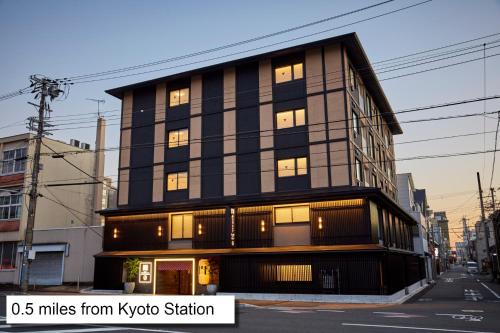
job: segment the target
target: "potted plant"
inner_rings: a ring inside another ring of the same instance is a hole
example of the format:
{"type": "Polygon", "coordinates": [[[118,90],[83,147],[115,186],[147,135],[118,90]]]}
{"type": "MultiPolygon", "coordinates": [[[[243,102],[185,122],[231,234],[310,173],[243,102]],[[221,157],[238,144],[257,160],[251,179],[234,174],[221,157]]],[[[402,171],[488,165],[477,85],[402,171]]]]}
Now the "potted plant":
{"type": "Polygon", "coordinates": [[[210,258],[212,259],[209,259],[209,269],[208,271],[209,275],[209,279],[210,281],[208,285],[207,283],[207,294],[212,295],[216,295],[216,294],[218,287],[217,283],[218,281],[219,265],[218,261],[214,258],[210,258]]]}
{"type": "Polygon", "coordinates": [[[129,258],[125,261],[124,265],[126,272],[126,281],[124,284],[124,293],[127,294],[132,294],[135,288],[135,281],[138,275],[139,271],[140,260],[137,258],[129,258]]]}

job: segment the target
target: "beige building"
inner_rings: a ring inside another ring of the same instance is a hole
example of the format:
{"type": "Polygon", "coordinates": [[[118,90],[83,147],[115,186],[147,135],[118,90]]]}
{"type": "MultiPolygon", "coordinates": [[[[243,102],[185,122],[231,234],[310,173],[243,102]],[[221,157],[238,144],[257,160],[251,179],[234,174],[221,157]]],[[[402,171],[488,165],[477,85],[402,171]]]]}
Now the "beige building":
{"type": "MultiPolygon", "coordinates": [[[[33,249],[36,253],[35,258],[31,263],[30,284],[60,284],[64,282],[90,282],[93,277],[93,255],[101,251],[102,231],[101,223],[96,223],[93,215],[94,189],[97,185],[50,186],[56,184],[73,182],[78,183],[89,181],[89,176],[85,174],[95,174],[95,154],[86,150],[90,147],[72,140],[72,145],[44,137],[41,149],[40,169],[37,206],[35,220],[33,249]],[[68,161],[78,166],[84,173],[63,160],[62,156],[68,161]],[[69,151],[74,152],[62,155],[56,153],[69,151]]],[[[27,133],[0,139],[0,263],[0,283],[9,284],[18,284],[20,280],[23,243],[28,213],[29,196],[34,149],[34,135],[27,133]]]]}

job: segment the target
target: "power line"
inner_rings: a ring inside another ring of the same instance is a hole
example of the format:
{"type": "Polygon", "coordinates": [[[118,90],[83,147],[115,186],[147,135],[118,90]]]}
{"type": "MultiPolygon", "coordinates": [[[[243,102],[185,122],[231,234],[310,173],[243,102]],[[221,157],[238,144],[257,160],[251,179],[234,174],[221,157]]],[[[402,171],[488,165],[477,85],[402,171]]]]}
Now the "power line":
{"type": "Polygon", "coordinates": [[[208,49],[187,54],[170,58],[147,63],[110,70],[88,74],[72,76],[63,79],[73,80],[104,76],[129,71],[140,69],[146,67],[156,66],[162,64],[199,56],[215,52],[266,39],[306,28],[334,20],[387,4],[395,0],[387,0],[376,4],[356,9],[348,12],[325,18],[315,21],[267,34],[232,43],[208,49]]]}
{"type": "MultiPolygon", "coordinates": [[[[498,135],[500,123],[500,112],[498,112],[498,118],[495,137],[494,150],[497,150],[498,139],[498,135]]],[[[496,153],[494,153],[493,156],[492,169],[491,171],[490,186],[488,187],[492,188],[494,174],[496,157],[496,153]]]]}
{"type": "Polygon", "coordinates": [[[428,3],[433,0],[428,0],[394,10],[374,16],[356,21],[336,27],[309,34],[270,44],[242,51],[236,52],[229,54],[202,60],[189,63],[183,65],[146,71],[135,73],[120,75],[106,78],[94,79],[74,82],[70,82],[67,84],[72,84],[87,83],[106,80],[115,79],[151,73],[161,71],[172,68],[180,67],[189,65],[196,64],[228,57],[262,49],[286,43],[297,40],[303,39],[335,30],[360,23],[368,21],[388,15],[396,13],[405,10],[428,3]]]}

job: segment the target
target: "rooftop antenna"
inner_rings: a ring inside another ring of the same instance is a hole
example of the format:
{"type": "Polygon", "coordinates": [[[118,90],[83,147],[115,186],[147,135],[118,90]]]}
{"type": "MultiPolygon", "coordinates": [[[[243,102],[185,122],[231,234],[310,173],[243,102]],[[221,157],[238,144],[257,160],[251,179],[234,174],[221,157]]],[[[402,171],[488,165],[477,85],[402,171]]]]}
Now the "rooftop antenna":
{"type": "Polygon", "coordinates": [[[86,100],[90,100],[91,101],[96,102],[98,107],[97,106],[98,111],[97,112],[99,118],[100,116],[100,106],[101,102],[103,104],[106,102],[104,101],[106,100],[102,99],[86,98],[86,100]]]}

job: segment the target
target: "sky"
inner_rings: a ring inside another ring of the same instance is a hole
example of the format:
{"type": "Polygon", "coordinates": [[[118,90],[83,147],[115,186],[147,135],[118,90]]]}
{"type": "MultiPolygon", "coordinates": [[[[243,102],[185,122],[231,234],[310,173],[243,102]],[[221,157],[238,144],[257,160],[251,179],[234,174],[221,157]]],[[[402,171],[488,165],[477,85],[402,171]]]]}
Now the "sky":
{"type": "MultiPolygon", "coordinates": [[[[0,95],[26,87],[32,74],[42,74],[52,78],[60,78],[103,71],[161,60],[260,36],[381,2],[381,0],[359,1],[303,0],[253,1],[134,1],[130,0],[86,1],[0,1],[0,95]]],[[[147,68],[156,72],[127,77],[72,85],[66,99],[52,102],[54,129],[52,138],[70,142],[71,137],[94,145],[95,135],[96,104],[86,98],[105,99],[104,110],[108,122],[106,147],[117,147],[119,143],[119,116],[120,100],[106,94],[106,89],[164,76],[190,69],[350,32],[356,32],[370,60],[374,62],[443,46],[500,32],[500,0],[434,0],[403,11],[338,29],[334,28],[403,7],[421,2],[417,0],[396,0],[390,3],[352,15],[282,35],[203,56],[147,68]],[[269,47],[264,46],[329,29],[330,31],[269,47]],[[243,52],[256,47],[264,47],[258,51],[243,52]],[[227,56],[240,51],[239,55],[227,56]]],[[[493,154],[479,154],[460,157],[397,161],[396,173],[412,172],[416,188],[426,188],[430,206],[435,211],[446,211],[449,216],[452,242],[461,240],[461,217],[466,216],[470,225],[477,221],[480,212],[477,190],[476,172],[480,172],[484,190],[489,189],[493,154]]],[[[398,110],[480,97],[486,96],[500,94],[500,55],[486,58],[486,73],[483,60],[410,76],[380,82],[393,109],[398,110]]],[[[401,124],[404,133],[395,137],[396,159],[415,156],[444,154],[493,149],[497,119],[495,115],[438,121],[401,124]],[[408,144],[402,142],[471,133],[485,132],[486,134],[408,144]]],[[[27,94],[0,102],[0,137],[26,132],[24,119],[35,114],[35,109],[27,103],[34,97],[27,94]]],[[[500,110],[500,99],[477,103],[398,115],[399,121],[473,113],[500,110]]],[[[379,74],[379,79],[481,57],[482,51],[471,54],[404,70],[379,74]]],[[[117,174],[117,152],[106,152],[105,174],[114,178],[117,174]]],[[[492,184],[500,197],[500,165],[496,166],[492,184]]],[[[487,44],[487,56],[500,53],[499,44],[487,44]]],[[[500,40],[499,36],[458,46],[465,47],[500,40]]]]}

